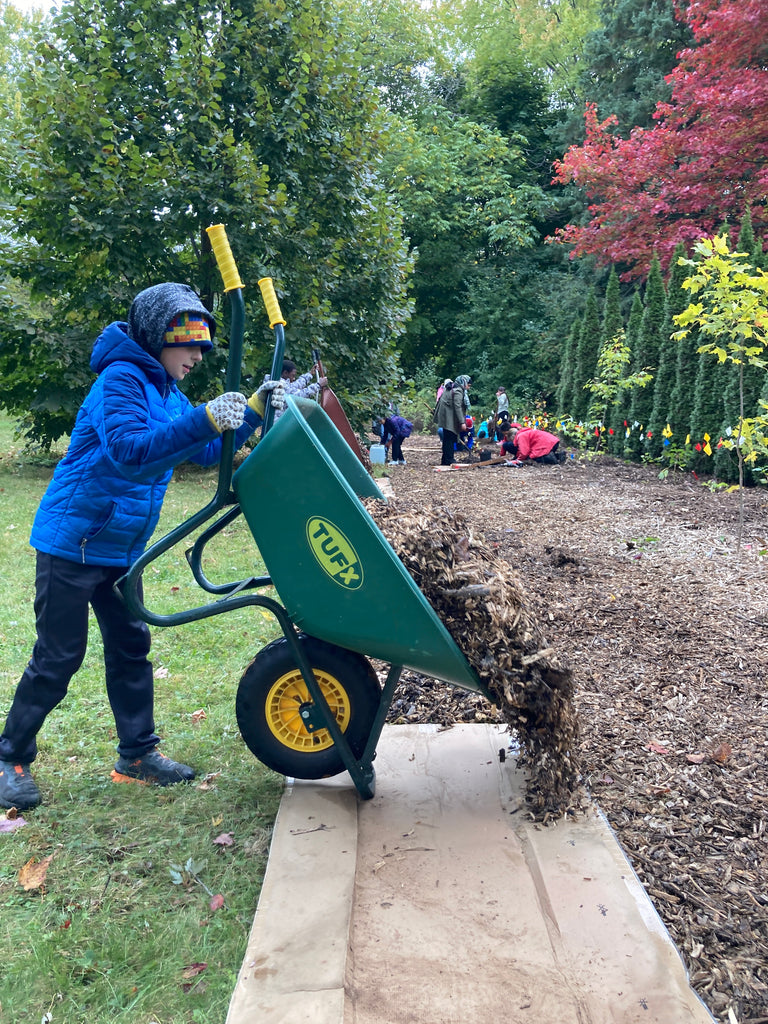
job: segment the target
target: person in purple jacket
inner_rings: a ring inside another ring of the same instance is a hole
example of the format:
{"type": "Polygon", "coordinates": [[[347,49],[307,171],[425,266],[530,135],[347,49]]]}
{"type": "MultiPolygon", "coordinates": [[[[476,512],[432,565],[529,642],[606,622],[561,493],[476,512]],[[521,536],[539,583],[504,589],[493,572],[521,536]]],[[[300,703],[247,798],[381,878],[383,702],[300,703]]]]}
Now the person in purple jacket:
{"type": "Polygon", "coordinates": [[[379,418],[382,428],[382,444],[389,448],[391,443],[391,465],[407,465],[402,450],[402,443],[412,432],[413,424],[405,418],[398,415],[387,415],[379,418]]]}
{"type": "Polygon", "coordinates": [[[231,391],[195,408],[177,386],[212,347],[216,327],[214,319],[189,285],[166,282],[141,291],[131,305],[127,321],[108,324],[95,343],[89,365],[98,375],[78,413],[67,453],[58,464],[34,518],[30,542],[36,550],[36,641],[30,660],[16,688],[0,742],[0,807],[24,809],[36,806],[42,797],[29,769],[37,754],[37,736],[48,714],[65,698],[71,678],[82,664],[86,652],[89,606],[93,609],[103,640],[106,690],[116,725],[118,758],[113,777],[164,786],[194,778],[194,769],[160,754],[154,720],[153,668],[149,659],[150,634],[146,623],[134,617],[112,587],[143,551],[156,526],[174,466],[187,459],[206,466],[219,462],[223,430],[236,430],[235,445],[240,446],[262,421],[265,395],[277,382],[265,382],[250,399],[231,391]]]}

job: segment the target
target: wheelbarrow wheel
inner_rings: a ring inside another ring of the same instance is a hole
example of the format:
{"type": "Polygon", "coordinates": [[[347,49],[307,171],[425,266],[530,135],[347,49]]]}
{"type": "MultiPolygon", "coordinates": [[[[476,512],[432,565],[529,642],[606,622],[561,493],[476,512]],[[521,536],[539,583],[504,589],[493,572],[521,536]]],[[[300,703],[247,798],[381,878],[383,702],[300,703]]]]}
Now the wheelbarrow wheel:
{"type": "MultiPolygon", "coordinates": [[[[255,657],[241,679],[236,696],[236,716],[240,731],[247,746],[260,761],[275,771],[292,778],[315,779],[336,775],[345,770],[345,765],[327,729],[319,728],[309,731],[301,714],[313,706],[308,689],[285,638],[281,638],[265,646],[255,657]]],[[[369,661],[361,655],[306,635],[298,637],[306,653],[316,679],[341,731],[355,756],[360,758],[366,745],[380,701],[381,691],[377,677],[369,661]]]]}

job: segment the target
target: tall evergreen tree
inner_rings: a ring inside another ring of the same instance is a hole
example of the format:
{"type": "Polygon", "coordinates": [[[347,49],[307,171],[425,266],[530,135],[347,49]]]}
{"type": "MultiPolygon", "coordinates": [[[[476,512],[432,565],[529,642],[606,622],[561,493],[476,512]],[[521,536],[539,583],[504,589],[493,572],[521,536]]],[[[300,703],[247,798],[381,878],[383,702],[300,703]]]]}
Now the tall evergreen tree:
{"type": "Polygon", "coordinates": [[[691,418],[691,442],[697,452],[690,467],[700,473],[715,474],[714,457],[721,434],[721,430],[724,417],[724,393],[728,380],[728,364],[721,364],[711,353],[700,353],[695,381],[694,400],[691,418]]]}
{"type": "Polygon", "coordinates": [[[601,330],[601,345],[612,339],[624,327],[621,309],[621,301],[619,279],[616,267],[612,266],[608,278],[603,307],[601,330]]]}
{"type": "Polygon", "coordinates": [[[667,102],[671,96],[671,87],[665,79],[675,66],[677,52],[692,44],[693,36],[687,24],[675,17],[675,6],[668,0],[603,0],[600,10],[602,25],[585,38],[579,94],[596,103],[602,116],[616,115],[618,134],[627,137],[634,127],[653,127],[653,113],[658,102],[667,102]]]}
{"type": "Polygon", "coordinates": [[[595,376],[596,367],[601,337],[599,310],[594,287],[588,293],[579,333],[574,372],[574,383],[572,395],[573,418],[578,422],[587,419],[590,396],[584,385],[595,376]]]}
{"type": "Polygon", "coordinates": [[[564,347],[560,367],[560,380],[555,395],[555,408],[557,415],[562,417],[573,416],[572,410],[576,357],[581,326],[581,319],[577,317],[573,322],[564,347]]]}
{"type": "MultiPolygon", "coordinates": [[[[608,428],[614,432],[609,435],[609,450],[621,456],[628,456],[630,452],[629,443],[631,436],[631,415],[632,393],[624,392],[622,400],[611,411],[608,428]]],[[[635,366],[635,359],[634,354],[637,350],[642,323],[644,309],[643,298],[640,290],[636,288],[634,295],[626,330],[626,341],[632,355],[630,361],[630,371],[634,372],[635,366]]]]}
{"type": "MultiPolygon", "coordinates": [[[[643,317],[636,348],[633,352],[632,372],[646,369],[657,377],[665,313],[665,289],[658,258],[653,256],[645,291],[643,317]]],[[[650,421],[653,402],[653,383],[644,388],[638,388],[633,391],[630,413],[632,432],[629,439],[629,448],[633,459],[638,459],[647,452],[647,434],[650,428],[650,421]]]]}
{"type": "Polygon", "coordinates": [[[664,321],[661,332],[658,370],[654,379],[652,408],[649,423],[651,437],[647,439],[647,450],[653,457],[660,457],[667,441],[672,441],[662,435],[669,424],[676,444],[683,442],[687,433],[687,423],[681,439],[679,426],[675,421],[679,411],[672,403],[672,393],[676,385],[678,356],[678,343],[671,338],[672,333],[677,329],[673,317],[688,307],[689,295],[681,286],[687,275],[686,269],[678,264],[678,258],[685,255],[685,247],[679,244],[673,257],[667,286],[664,321]]]}

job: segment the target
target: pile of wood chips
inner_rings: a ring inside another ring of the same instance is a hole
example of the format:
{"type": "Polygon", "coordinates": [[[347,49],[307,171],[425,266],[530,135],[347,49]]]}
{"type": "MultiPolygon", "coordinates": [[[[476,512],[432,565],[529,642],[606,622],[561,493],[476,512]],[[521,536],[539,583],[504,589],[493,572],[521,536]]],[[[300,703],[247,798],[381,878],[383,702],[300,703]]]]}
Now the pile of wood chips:
{"type": "Polygon", "coordinates": [[[528,606],[520,580],[509,563],[493,555],[480,536],[473,533],[465,517],[440,506],[427,506],[399,498],[385,502],[369,498],[363,503],[396,554],[448,630],[520,744],[519,766],[527,768],[528,780],[526,794],[531,817],[546,822],[578,808],[584,798],[580,785],[579,728],[573,701],[573,683],[570,669],[560,662],[546,642],[528,606]]]}

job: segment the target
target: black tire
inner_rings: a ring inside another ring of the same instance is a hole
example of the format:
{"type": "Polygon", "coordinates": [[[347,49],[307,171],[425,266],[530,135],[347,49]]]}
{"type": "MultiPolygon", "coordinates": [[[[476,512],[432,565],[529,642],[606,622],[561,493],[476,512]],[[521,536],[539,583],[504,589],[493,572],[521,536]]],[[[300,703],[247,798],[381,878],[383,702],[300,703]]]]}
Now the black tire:
{"type": "MultiPolygon", "coordinates": [[[[284,637],[265,646],[256,656],[241,679],[236,696],[236,717],[244,741],[253,754],[266,766],[283,775],[301,779],[316,779],[336,775],[345,770],[345,765],[326,728],[309,733],[300,715],[301,706],[310,701],[308,689],[284,637]]],[[[381,690],[377,677],[369,661],[361,655],[303,634],[299,638],[308,657],[315,676],[355,757],[362,756],[380,702],[381,690]]]]}

